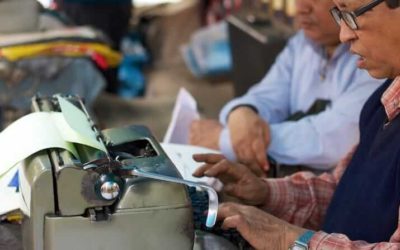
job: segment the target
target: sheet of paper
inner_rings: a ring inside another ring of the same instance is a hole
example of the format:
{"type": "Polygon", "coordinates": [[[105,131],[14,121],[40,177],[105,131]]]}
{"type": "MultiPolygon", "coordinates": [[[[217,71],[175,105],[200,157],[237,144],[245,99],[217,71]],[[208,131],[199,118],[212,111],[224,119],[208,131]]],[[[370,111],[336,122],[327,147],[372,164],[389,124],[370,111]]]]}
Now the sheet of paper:
{"type": "Polygon", "coordinates": [[[10,187],[9,184],[17,171],[16,164],[28,157],[44,149],[58,148],[67,150],[78,157],[76,150],[73,144],[81,144],[99,149],[105,151],[104,145],[97,140],[95,134],[91,128],[88,119],[82,111],[60,96],[59,101],[63,112],[36,112],[23,117],[13,123],[0,133],[0,173],[0,215],[20,208],[20,201],[19,194],[15,192],[15,187],[10,187]]]}
{"type": "Polygon", "coordinates": [[[191,122],[200,118],[197,108],[197,104],[195,100],[191,94],[185,89],[181,88],[178,94],[176,102],[172,114],[172,118],[164,138],[163,142],[166,143],[187,144],[189,141],[189,135],[191,122]]]}
{"type": "Polygon", "coordinates": [[[220,181],[214,178],[204,177],[201,178],[193,177],[192,174],[196,169],[202,165],[202,163],[195,162],[192,158],[193,154],[212,153],[220,154],[220,152],[202,147],[195,146],[189,145],[173,144],[169,143],[160,143],[165,152],[174,164],[185,180],[197,182],[203,182],[213,187],[216,191],[220,191],[224,185],[220,181]]]}
{"type": "Polygon", "coordinates": [[[58,121],[57,122],[59,129],[62,133],[67,141],[84,144],[98,149],[102,151],[106,151],[105,146],[97,140],[96,135],[92,129],[87,117],[82,110],[79,109],[68,101],[62,97],[58,96],[58,101],[65,119],[66,123],[61,118],[57,117],[58,121]]]}
{"type": "Polygon", "coordinates": [[[33,113],[21,118],[9,126],[0,133],[0,157],[0,178],[10,169],[19,162],[33,154],[41,150],[51,148],[60,148],[65,149],[76,155],[76,151],[71,143],[63,139],[57,126],[53,121],[62,120],[64,119],[61,113],[49,113],[42,112],[38,113],[33,113]]]}
{"type": "Polygon", "coordinates": [[[59,148],[67,150],[77,156],[73,143],[86,145],[100,150],[105,151],[104,145],[97,140],[94,132],[91,130],[89,121],[83,112],[64,99],[60,99],[63,109],[63,113],[57,112],[36,112],[23,117],[18,120],[6,128],[0,135],[0,152],[3,152],[0,156],[0,178],[10,169],[19,162],[33,154],[42,150],[52,148],[59,148]]]}

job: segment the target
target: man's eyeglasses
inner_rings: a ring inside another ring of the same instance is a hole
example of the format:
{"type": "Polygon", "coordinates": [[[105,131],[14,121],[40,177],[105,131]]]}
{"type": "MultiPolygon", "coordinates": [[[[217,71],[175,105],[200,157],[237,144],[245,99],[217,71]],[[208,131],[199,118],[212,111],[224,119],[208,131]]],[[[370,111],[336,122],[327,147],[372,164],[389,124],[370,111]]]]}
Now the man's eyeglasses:
{"type": "Polygon", "coordinates": [[[359,16],[372,9],[376,6],[386,0],[374,0],[368,4],[361,7],[351,12],[345,11],[340,11],[337,7],[331,8],[330,12],[333,17],[338,25],[340,25],[340,24],[343,19],[348,26],[348,27],[354,30],[358,30],[358,25],[356,19],[359,16]]]}

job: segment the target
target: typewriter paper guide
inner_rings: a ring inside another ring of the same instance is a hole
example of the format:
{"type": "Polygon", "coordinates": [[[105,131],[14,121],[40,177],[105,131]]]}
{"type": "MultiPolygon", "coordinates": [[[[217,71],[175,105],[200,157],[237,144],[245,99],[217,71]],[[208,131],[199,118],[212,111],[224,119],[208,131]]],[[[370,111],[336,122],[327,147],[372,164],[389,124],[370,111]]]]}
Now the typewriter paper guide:
{"type": "Polygon", "coordinates": [[[104,145],[97,140],[94,132],[90,129],[90,125],[86,117],[81,110],[69,103],[64,105],[68,107],[62,112],[38,112],[30,114],[19,119],[4,130],[0,135],[0,149],[2,153],[0,157],[0,178],[19,162],[33,154],[45,149],[54,148],[59,148],[67,150],[76,156],[76,152],[72,143],[82,144],[105,151],[104,145]],[[70,119],[73,121],[66,121],[70,119]]]}

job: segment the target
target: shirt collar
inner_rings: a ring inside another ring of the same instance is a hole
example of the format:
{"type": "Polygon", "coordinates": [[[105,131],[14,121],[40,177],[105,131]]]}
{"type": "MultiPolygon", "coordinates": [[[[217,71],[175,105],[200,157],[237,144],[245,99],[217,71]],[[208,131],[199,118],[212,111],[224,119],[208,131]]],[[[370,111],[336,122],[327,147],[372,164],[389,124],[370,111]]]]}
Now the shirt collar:
{"type": "MultiPolygon", "coordinates": [[[[305,38],[309,43],[315,52],[319,54],[323,59],[324,57],[327,61],[327,54],[324,47],[319,44],[315,43],[314,41],[309,38],[304,34],[305,38]]],[[[349,49],[350,45],[347,43],[340,43],[336,48],[332,56],[329,60],[332,61],[339,57],[343,54],[349,51],[349,49]]]]}
{"type": "Polygon", "coordinates": [[[400,76],[399,76],[395,78],[391,84],[383,94],[381,98],[381,101],[385,109],[386,114],[389,122],[393,120],[400,112],[400,76]]]}

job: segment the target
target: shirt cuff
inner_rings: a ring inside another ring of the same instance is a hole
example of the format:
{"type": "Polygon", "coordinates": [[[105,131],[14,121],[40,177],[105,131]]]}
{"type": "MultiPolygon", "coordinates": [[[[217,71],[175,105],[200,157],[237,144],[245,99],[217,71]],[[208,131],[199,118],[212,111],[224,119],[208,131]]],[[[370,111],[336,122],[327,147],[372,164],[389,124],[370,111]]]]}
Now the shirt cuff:
{"type": "Polygon", "coordinates": [[[240,97],[229,102],[223,107],[219,115],[219,122],[225,126],[227,125],[227,120],[229,115],[234,108],[241,106],[250,106],[257,110],[257,113],[261,113],[259,112],[261,111],[257,105],[257,103],[252,99],[254,98],[244,97],[240,97]]]}
{"type": "MultiPolygon", "coordinates": [[[[335,245],[335,241],[334,239],[330,239],[329,241],[330,235],[322,231],[318,231],[320,232],[316,232],[310,240],[308,245],[310,250],[319,249],[325,249],[324,247],[325,245],[326,249],[340,249],[340,244],[336,246],[339,246],[339,248],[336,248],[335,245]]],[[[338,244],[340,242],[340,238],[339,240],[338,244]]]]}
{"type": "Polygon", "coordinates": [[[224,128],[220,134],[219,141],[219,147],[222,154],[230,161],[236,161],[236,155],[232,147],[232,145],[230,139],[230,135],[229,130],[228,128],[224,128]]]}
{"type": "Polygon", "coordinates": [[[287,204],[294,202],[294,194],[291,192],[289,192],[289,179],[287,176],[286,178],[268,179],[262,179],[265,181],[268,191],[268,195],[264,205],[263,209],[275,215],[276,214],[282,212],[282,208],[287,207],[287,204]]]}

